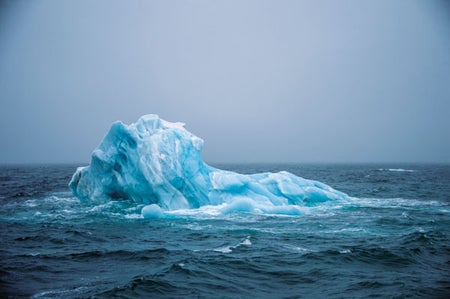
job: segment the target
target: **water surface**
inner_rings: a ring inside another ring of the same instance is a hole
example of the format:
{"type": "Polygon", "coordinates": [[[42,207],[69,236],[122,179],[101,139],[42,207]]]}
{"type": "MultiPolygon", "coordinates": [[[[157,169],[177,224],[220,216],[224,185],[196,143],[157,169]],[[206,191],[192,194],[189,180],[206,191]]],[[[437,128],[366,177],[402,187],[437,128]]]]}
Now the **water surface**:
{"type": "Polygon", "coordinates": [[[302,213],[296,216],[258,214],[245,212],[217,215],[196,211],[175,214],[165,219],[143,219],[140,212],[143,206],[128,201],[116,201],[100,205],[79,202],[68,190],[67,184],[77,165],[1,166],[0,171],[1,278],[0,293],[5,297],[60,298],[123,298],[150,297],[184,298],[188,297],[259,298],[355,298],[368,297],[391,298],[445,298],[450,296],[450,165],[365,165],[227,164],[214,166],[243,173],[286,170],[305,178],[321,181],[354,197],[349,202],[329,202],[301,209],[302,213]]]}

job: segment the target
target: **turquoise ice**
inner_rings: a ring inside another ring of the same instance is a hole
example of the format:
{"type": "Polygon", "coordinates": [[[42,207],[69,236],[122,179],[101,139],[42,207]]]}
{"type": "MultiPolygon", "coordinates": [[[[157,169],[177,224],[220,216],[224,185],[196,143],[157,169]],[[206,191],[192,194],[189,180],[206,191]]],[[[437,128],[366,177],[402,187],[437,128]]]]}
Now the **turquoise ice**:
{"type": "Polygon", "coordinates": [[[185,129],[183,123],[174,123],[163,120],[156,115],[144,115],[135,123],[128,125],[118,122],[114,123],[106,136],[94,152],[89,166],[78,168],[71,180],[69,185],[74,195],[81,200],[103,202],[114,200],[132,200],[138,203],[152,205],[149,210],[159,212],[158,207],[163,211],[198,208],[202,206],[228,204],[227,210],[241,210],[250,212],[256,209],[275,212],[289,210],[289,206],[310,206],[324,201],[345,199],[349,196],[320,182],[304,179],[285,171],[274,173],[269,172],[247,175],[215,168],[202,161],[201,154],[204,141],[185,129]]]}

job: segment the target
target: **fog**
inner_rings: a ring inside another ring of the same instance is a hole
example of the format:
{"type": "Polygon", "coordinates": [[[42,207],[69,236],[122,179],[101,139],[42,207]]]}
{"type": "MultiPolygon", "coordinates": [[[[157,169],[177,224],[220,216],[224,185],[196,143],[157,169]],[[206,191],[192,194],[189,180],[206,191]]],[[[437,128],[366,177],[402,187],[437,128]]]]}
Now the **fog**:
{"type": "Polygon", "coordinates": [[[135,122],[141,115],[154,113],[167,120],[186,122],[186,128],[205,140],[203,158],[210,162],[450,162],[450,5],[443,1],[261,1],[47,1],[3,1],[0,6],[0,163],[86,163],[113,121],[135,122]]]}

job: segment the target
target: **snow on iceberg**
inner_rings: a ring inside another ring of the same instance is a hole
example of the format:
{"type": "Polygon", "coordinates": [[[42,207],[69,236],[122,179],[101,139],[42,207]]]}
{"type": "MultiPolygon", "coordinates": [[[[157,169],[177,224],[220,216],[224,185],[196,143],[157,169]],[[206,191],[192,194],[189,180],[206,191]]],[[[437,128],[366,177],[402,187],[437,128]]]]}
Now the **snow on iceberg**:
{"type": "Polygon", "coordinates": [[[152,206],[147,209],[151,215],[160,215],[160,211],[155,205],[164,210],[191,209],[209,205],[230,204],[231,209],[235,205],[237,210],[252,211],[256,209],[267,211],[284,211],[287,205],[307,206],[329,200],[348,199],[347,195],[319,182],[301,178],[284,171],[277,173],[264,173],[245,175],[212,167],[201,160],[203,140],[186,130],[183,123],[172,123],[161,119],[156,115],[144,115],[134,124],[126,125],[121,122],[114,123],[104,139],[92,155],[91,165],[77,169],[69,184],[73,194],[81,200],[86,200],[102,202],[121,199],[130,200],[152,206]]]}

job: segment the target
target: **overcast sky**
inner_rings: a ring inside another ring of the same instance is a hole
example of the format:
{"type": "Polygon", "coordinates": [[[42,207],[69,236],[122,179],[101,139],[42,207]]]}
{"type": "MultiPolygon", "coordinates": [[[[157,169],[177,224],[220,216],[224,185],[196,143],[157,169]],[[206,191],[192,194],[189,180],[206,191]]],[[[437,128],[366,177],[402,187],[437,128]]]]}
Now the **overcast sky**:
{"type": "Polygon", "coordinates": [[[207,162],[450,162],[450,6],[448,1],[357,0],[353,1],[228,1],[67,1],[53,0],[31,1],[9,0],[0,3],[0,163],[57,162],[88,162],[91,154],[116,119],[130,124],[144,114],[155,113],[167,120],[186,122],[186,128],[205,140],[203,156],[207,162]]]}

